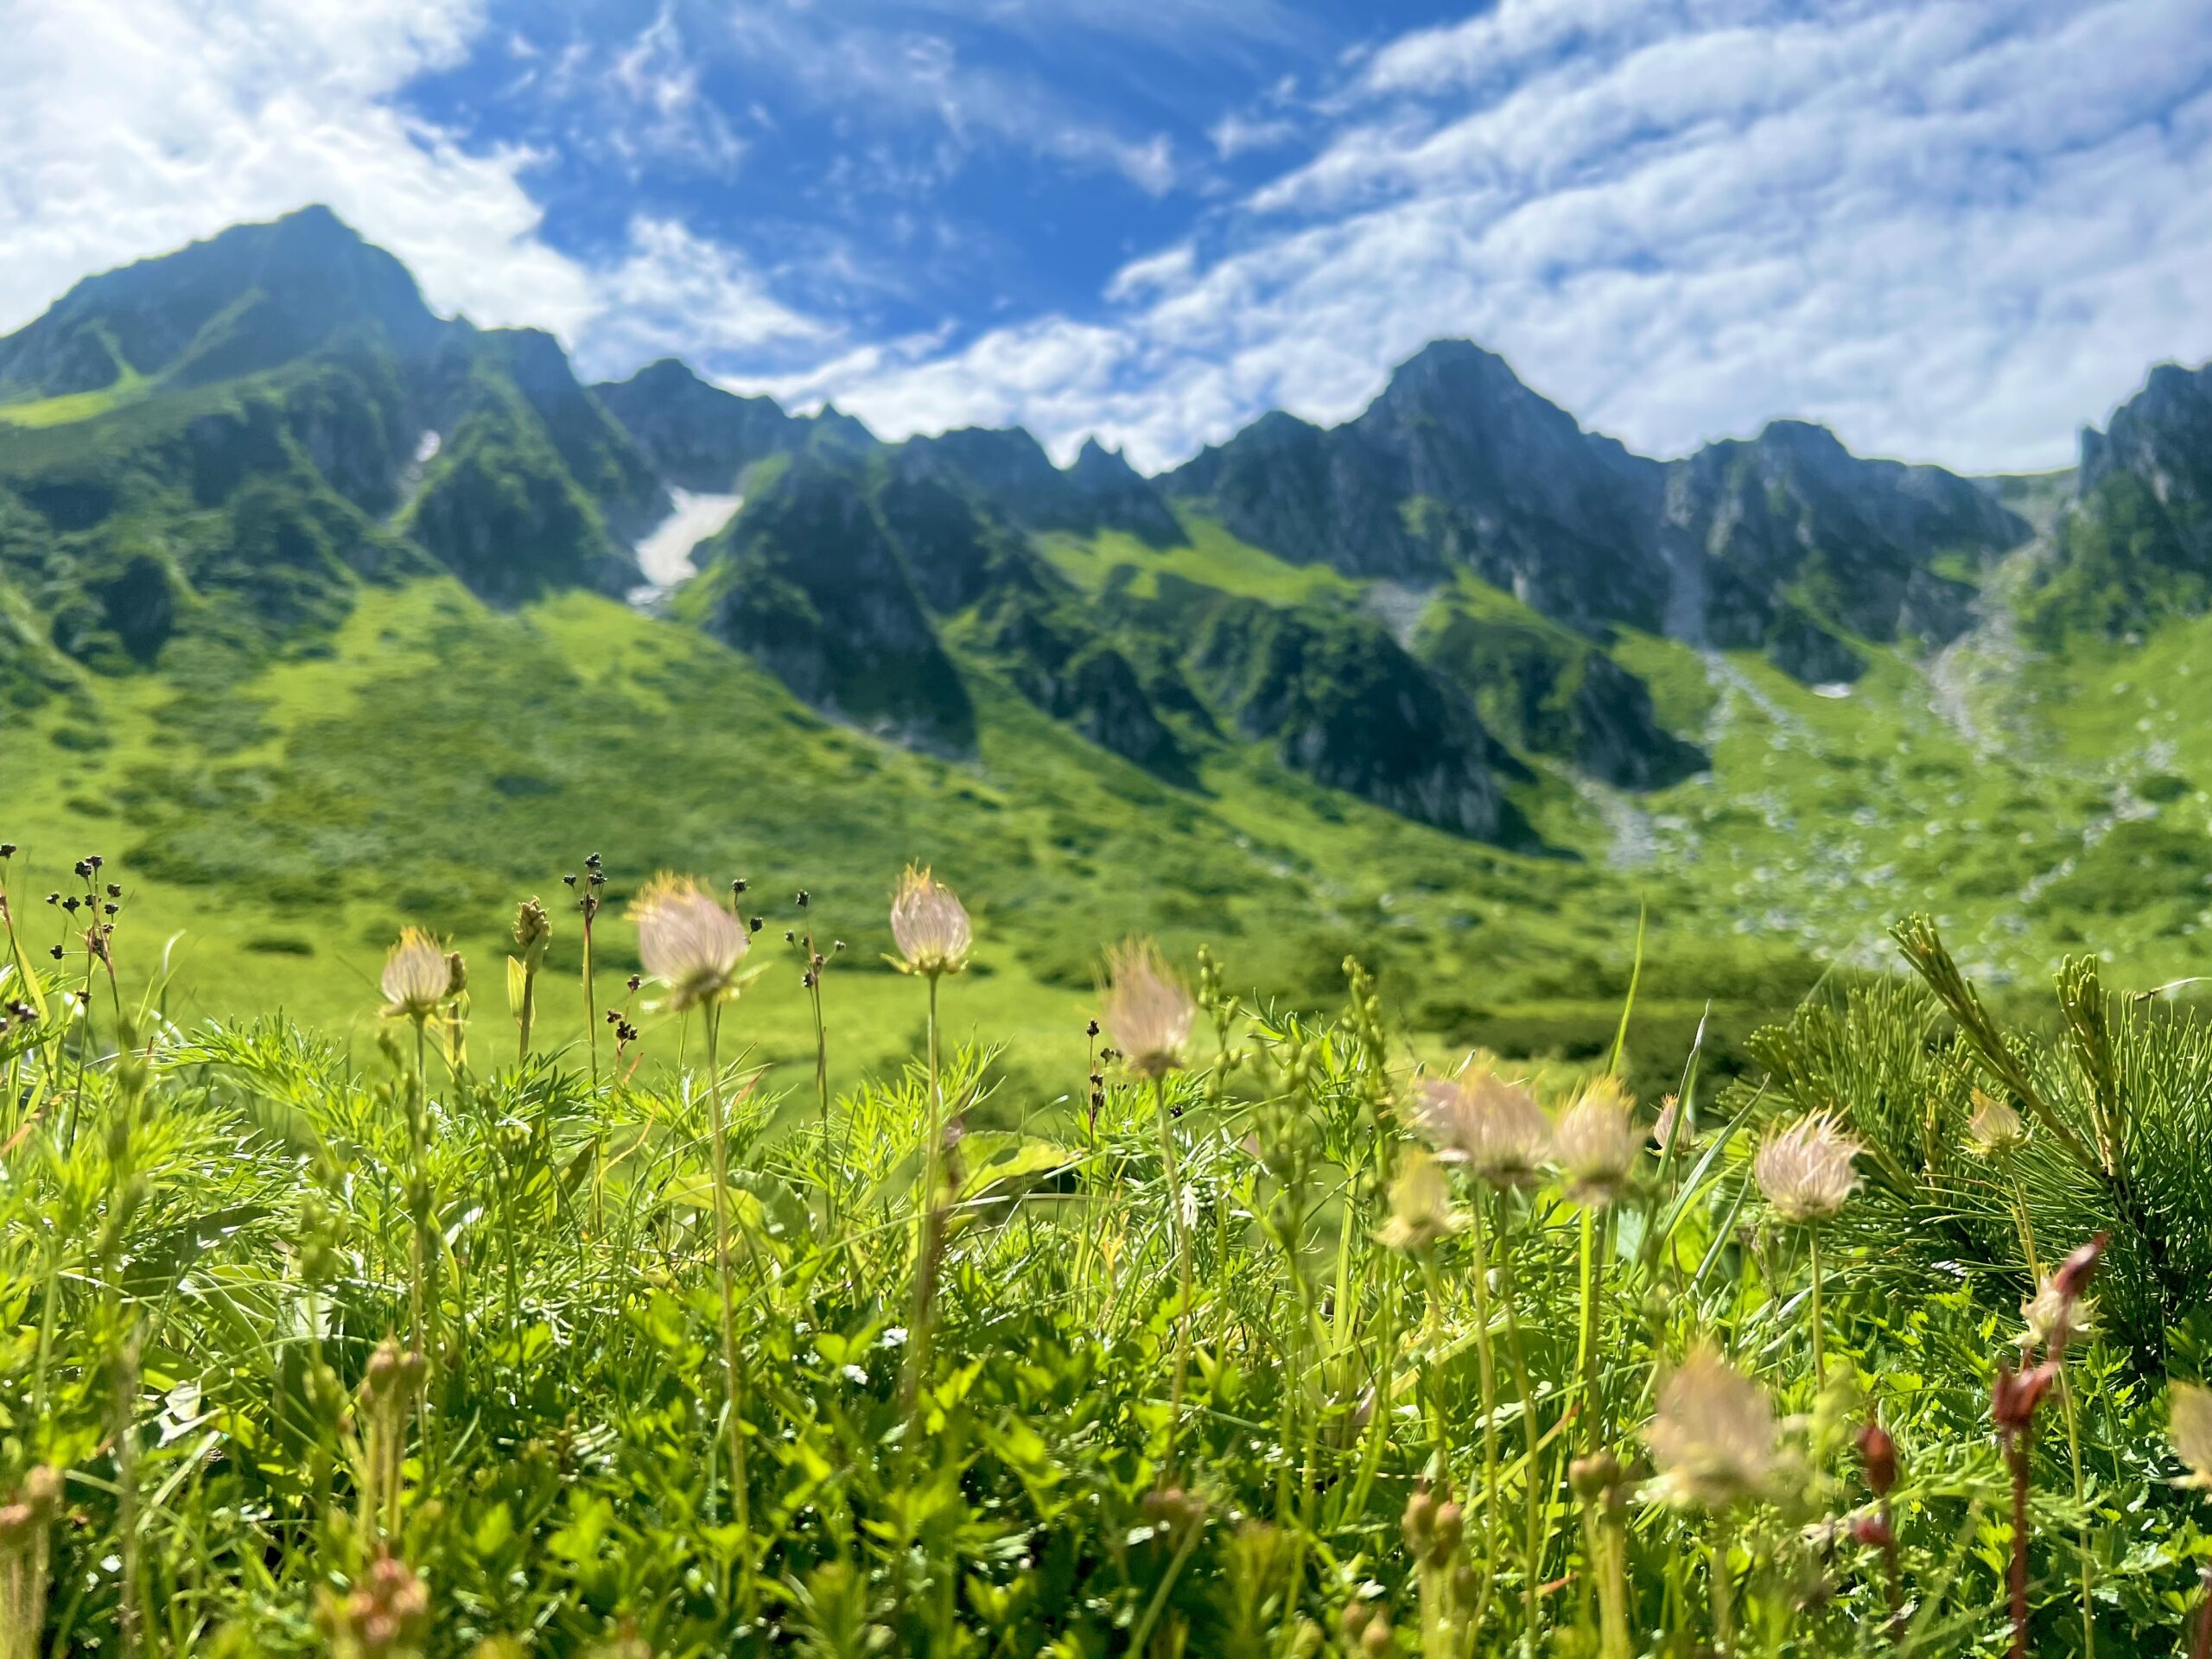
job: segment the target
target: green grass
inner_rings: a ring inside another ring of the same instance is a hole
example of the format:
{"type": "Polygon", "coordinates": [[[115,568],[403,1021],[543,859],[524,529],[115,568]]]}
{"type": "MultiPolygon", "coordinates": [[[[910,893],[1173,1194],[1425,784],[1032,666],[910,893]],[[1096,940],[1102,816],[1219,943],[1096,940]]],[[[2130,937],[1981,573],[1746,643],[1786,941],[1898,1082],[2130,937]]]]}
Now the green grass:
{"type": "Polygon", "coordinates": [[[70,425],[94,418],[147,395],[150,382],[126,366],[109,386],[92,391],[10,403],[0,402],[0,423],[31,429],[70,425]]]}
{"type": "MultiPolygon", "coordinates": [[[[1650,795],[1592,794],[1548,766],[1512,792],[1553,852],[1517,855],[1423,828],[1287,772],[1262,746],[1225,739],[1199,745],[1196,787],[1174,788],[1071,737],[976,662],[963,662],[980,721],[974,760],[940,761],[823,721],[742,658],[683,627],[582,595],[495,613],[444,580],[365,590],[335,635],[258,665],[209,643],[178,641],[155,673],[87,678],[86,697],[44,703],[0,755],[1,834],[22,845],[26,882],[53,887],[82,851],[103,850],[128,882],[143,936],[163,942],[124,964],[135,975],[169,961],[171,1007],[189,1018],[279,1008],[312,1027],[367,1040],[375,963],[403,923],[434,919],[478,960],[491,961],[519,899],[564,897],[558,879],[598,850],[622,894],[664,864],[754,883],[778,947],[800,887],[821,929],[849,944],[826,982],[832,1025],[883,1034],[840,1046],[841,1082],[856,1082],[905,1051],[883,1015],[900,990],[880,963],[888,884],[909,858],[970,887],[988,877],[990,942],[971,1000],[976,1025],[1015,1040],[1039,1100],[1082,1090],[1090,943],[1133,925],[1220,950],[1236,984],[1294,1007],[1326,1007],[1351,953],[1376,964],[1388,1004],[1429,1052],[1484,1043],[1529,1055],[1585,1054],[1611,1034],[1598,1003],[1621,992],[1639,912],[1662,955],[1704,960],[1724,947],[1755,966],[1715,1007],[1715,1046],[1729,1052],[1823,964],[1874,965],[1888,922],[1916,905],[1942,911],[1967,960],[1999,983],[2037,973],[2092,935],[2147,982],[2193,973],[2203,897],[2185,856],[2207,820],[2184,761],[2158,749],[2197,719],[2190,628],[2152,640],[2140,661],[2094,656],[2032,670],[2048,700],[2010,699],[2037,741],[1986,754],[1932,715],[1923,671],[1881,651],[1848,699],[1819,697],[1750,654],[1709,664],[1680,644],[1629,634],[1614,649],[1651,683],[1662,717],[1712,753],[1713,772],[1650,795]],[[2085,847],[2119,802],[2156,817],[2085,847]]],[[[763,1053],[785,1059],[811,1052],[811,1017],[791,963],[754,992],[763,1053]]],[[[1691,1011],[1686,1003],[1631,1035],[1640,1077],[1655,1083],[1691,1011]]],[[[548,1018],[582,1029],[581,994],[552,1000],[548,1018]]],[[[612,984],[630,969],[618,945],[601,958],[612,984]]]]}
{"type": "MultiPolygon", "coordinates": [[[[1021,1051],[950,1042],[934,1070],[917,1028],[930,988],[906,978],[834,1040],[899,1051],[900,1064],[820,1111],[806,1065],[759,1064],[757,1000],[638,1010],[657,1060],[590,1077],[577,1044],[549,1032],[522,1056],[489,967],[350,1056],[280,1019],[181,1030],[115,996],[81,950],[48,974],[0,967],[0,989],[47,1008],[0,1033],[0,1629],[17,1651],[418,1659],[701,1659],[722,1653],[1145,1655],[1783,1654],[2172,1652],[2200,1603],[2201,1503],[2164,1445],[2169,1381],[2202,1374],[2212,1205],[2201,1178],[2212,1035],[2183,1014],[2107,993],[2085,961],[2063,975],[2067,1033],[2005,1033],[1970,1009],[1930,935],[1910,933],[1943,1000],[1895,979],[1817,995],[1757,1041],[1758,1076],[1719,1087],[1688,1036],[1668,1051],[1682,1099],[1671,1141],[1591,1063],[1541,1069],[1531,1176],[1483,1179],[1506,1083],[1439,1098],[1362,982],[1343,1018],[1306,1022],[1166,987],[1200,1033],[1181,1047],[1109,994],[1076,999],[1133,1064],[1104,1065],[1096,1113],[1024,1098],[1021,1051]],[[2094,1325],[2067,1343],[2019,1341],[2018,1304],[2059,1255],[2101,1234],[2094,1325]],[[1850,1138],[1815,1234],[1757,1152],[1813,1113],[1850,1138]],[[2024,1357],[2065,1376],[2031,1436],[2001,1442],[1990,1418],[1993,1376],[2024,1357]],[[2013,1096],[2036,1127],[2002,1162],[1973,1141],[1985,1090],[2013,1096]],[[1895,1478],[1878,1480],[1853,1440],[1872,1421],[1895,1440],[1895,1478]],[[60,1012],[86,971],[103,992],[81,1017],[60,1012]],[[2016,1554],[2027,1594],[2016,1632],[2005,1592],[2016,1554]]],[[[963,973],[938,988],[952,1029],[976,1022],[989,982],[963,973]]],[[[1651,958],[1649,986],[1696,984],[1709,964],[1651,958]]],[[[151,948],[134,905],[114,937],[123,960],[151,948]]],[[[968,884],[986,950],[998,886],[968,884]]]]}
{"type": "Polygon", "coordinates": [[[1096,594],[1114,584],[1135,599],[1158,598],[1162,578],[1178,578],[1230,594],[1288,607],[1316,599],[1356,600],[1362,588],[1325,565],[1294,565],[1239,540],[1215,521],[1186,510],[1181,513],[1188,543],[1158,549],[1123,532],[1109,531],[1087,539],[1058,533],[1039,538],[1039,549],[1056,567],[1086,590],[1096,594]]]}
{"type": "MultiPolygon", "coordinates": [[[[10,838],[23,844],[27,882],[53,884],[83,850],[103,849],[128,880],[145,931],[173,943],[173,1006],[189,1015],[277,1007],[326,1030],[363,1030],[375,961],[402,924],[434,918],[475,956],[487,957],[521,897],[559,898],[558,877],[600,850],[626,890],[663,864],[751,880],[779,931],[802,885],[821,925],[852,946],[827,982],[833,1018],[866,1025],[897,983],[879,964],[888,883],[907,858],[931,861],[956,882],[990,876],[992,942],[975,995],[979,1020],[1030,1046],[1054,1041],[1064,1060],[1039,1087],[1077,1088],[1084,1071],[1078,1002],[1090,981],[1089,940],[1135,921],[1183,944],[1212,941],[1251,987],[1307,1007],[1335,996],[1348,952],[1375,956],[1399,1005],[1433,998],[1434,988],[1392,964],[1464,960],[1495,984],[1501,969],[1544,970],[1557,952],[1542,930],[1500,947],[1513,916],[1582,891],[1573,919],[1594,938],[1618,938],[1636,913],[1634,896],[1556,861],[1521,858],[1426,829],[1282,772],[1257,745],[1216,745],[1197,790],[1176,789],[1082,745],[984,671],[973,673],[982,723],[973,763],[939,762],[823,722],[740,657],[688,630],[581,595],[506,614],[487,611],[449,582],[366,592],[329,645],[244,675],[220,652],[181,656],[161,674],[92,681],[97,717],[53,706],[0,761],[10,838]]],[[[760,989],[761,1041],[786,1055],[811,1039],[795,968],[760,989]]],[[[884,1057],[858,1044],[843,1051],[856,1067],[884,1057]]]]}

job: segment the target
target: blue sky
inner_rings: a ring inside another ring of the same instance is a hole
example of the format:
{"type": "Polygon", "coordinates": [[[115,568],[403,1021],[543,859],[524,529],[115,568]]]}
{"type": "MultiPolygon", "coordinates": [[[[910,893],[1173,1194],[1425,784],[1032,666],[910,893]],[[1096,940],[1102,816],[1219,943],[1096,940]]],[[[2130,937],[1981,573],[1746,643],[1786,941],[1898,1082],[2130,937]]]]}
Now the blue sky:
{"type": "Polygon", "coordinates": [[[673,0],[657,7],[433,0],[0,0],[22,95],[0,106],[0,330],[31,317],[79,274],[317,200],[409,260],[441,309],[554,328],[592,374],[616,375],[671,352],[735,386],[854,409],[886,434],[1022,421],[1064,456],[1095,432],[1150,467],[1173,463],[1272,405],[1342,419],[1427,339],[1461,334],[1489,344],[1586,423],[1662,454],[1790,415],[1828,421],[1855,448],[1980,469],[2057,465],[2158,359],[2212,358],[2212,49],[2202,0],[673,0]]]}

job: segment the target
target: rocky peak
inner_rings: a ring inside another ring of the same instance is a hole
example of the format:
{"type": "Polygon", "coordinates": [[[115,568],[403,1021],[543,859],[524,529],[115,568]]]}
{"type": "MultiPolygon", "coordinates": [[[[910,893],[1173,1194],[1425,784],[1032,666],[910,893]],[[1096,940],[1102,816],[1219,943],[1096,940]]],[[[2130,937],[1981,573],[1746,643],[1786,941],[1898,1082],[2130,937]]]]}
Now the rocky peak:
{"type": "Polygon", "coordinates": [[[2081,491],[2086,496],[2116,473],[2132,473],[2145,485],[2153,497],[2165,507],[2212,507],[2212,365],[2193,371],[2169,362],[2153,369],[2142,390],[2119,408],[2104,434],[2085,427],[2082,438],[2081,491]]]}
{"type": "Polygon", "coordinates": [[[861,423],[827,406],[816,416],[790,415],[772,397],[736,394],[703,379],[677,359],[660,359],[623,382],[601,384],[593,389],[598,400],[645,453],[662,478],[676,487],[711,494],[733,491],[745,469],[772,455],[818,452],[856,454],[875,447],[873,436],[861,423]]]}
{"type": "Polygon", "coordinates": [[[900,470],[909,472],[937,468],[947,471],[1020,522],[1055,517],[1065,505],[1069,484],[1034,437],[1022,427],[999,429],[971,427],[912,438],[900,447],[900,470]]]}
{"type": "Polygon", "coordinates": [[[2150,628],[2168,614],[2198,613],[2212,606],[2212,365],[2192,371],[2168,363],[2153,370],[2142,390],[2119,408],[2103,434],[2088,428],[2082,432],[2077,498],[2054,529],[2055,556],[2043,572],[2031,622],[2046,639],[2076,626],[2114,636],[2150,628]]]}
{"type": "Polygon", "coordinates": [[[1074,462],[1068,470],[1071,480],[1084,488],[1096,492],[1119,489],[1132,482],[1143,484],[1142,476],[1131,466],[1122,451],[1106,447],[1095,435],[1085,437],[1074,462]]]}
{"type": "Polygon", "coordinates": [[[433,351],[446,328],[426,307],[410,274],[397,257],[367,243],[327,208],[317,205],[268,223],[236,226],[207,240],[81,281],[35,322],[0,342],[0,395],[53,396],[104,389],[126,375],[158,376],[200,384],[279,366],[346,334],[376,336],[404,357],[433,351]]]}
{"type": "Polygon", "coordinates": [[[1101,521],[1110,527],[1121,528],[1156,547],[1173,544],[1182,539],[1182,528],[1153,483],[1137,472],[1120,450],[1109,449],[1093,436],[1087,437],[1067,475],[1073,486],[1096,504],[1101,521]]]}
{"type": "Polygon", "coordinates": [[[2030,529],[1986,491],[1943,469],[1856,457],[1827,428],[1799,421],[1777,421],[1753,439],[1715,442],[1667,468],[1661,534],[1677,581],[1697,601],[1670,618],[1675,631],[1730,648],[1765,646],[1821,679],[1848,677],[1833,671],[1848,652],[1837,640],[1811,651],[1805,643],[1824,631],[1800,607],[1809,602],[1830,622],[1851,632],[1888,642],[1906,635],[1942,644],[1967,626],[1971,589],[1930,568],[1944,554],[1990,556],[2025,541],[2030,529]]]}
{"type": "Polygon", "coordinates": [[[1023,530],[1092,534],[1102,529],[1122,529],[1161,545],[1180,539],[1179,527],[1154,487],[1117,455],[1109,455],[1093,441],[1074,467],[1063,472],[1029,431],[1020,429],[969,428],[911,438],[899,447],[895,467],[903,477],[938,476],[966,489],[1006,523],[1023,530]]]}

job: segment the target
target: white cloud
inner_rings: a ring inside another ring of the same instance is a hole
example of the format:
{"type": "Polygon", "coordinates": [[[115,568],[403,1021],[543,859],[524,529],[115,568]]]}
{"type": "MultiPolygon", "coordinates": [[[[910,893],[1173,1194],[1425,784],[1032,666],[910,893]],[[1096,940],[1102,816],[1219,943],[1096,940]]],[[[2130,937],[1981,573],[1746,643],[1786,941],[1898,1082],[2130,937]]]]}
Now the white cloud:
{"type": "Polygon", "coordinates": [[[760,278],[733,250],[695,234],[675,220],[640,215],[629,224],[626,257],[599,276],[595,295],[602,311],[582,334],[579,365],[589,372],[620,376],[655,356],[744,353],[756,359],[765,352],[803,346],[818,349],[836,331],[817,319],[801,315],[772,297],[760,278]]]}
{"type": "Polygon", "coordinates": [[[1204,238],[1125,265],[1094,320],[1036,319],[929,359],[815,380],[889,434],[978,418],[1026,421],[1064,455],[1090,429],[1126,444],[1141,465],[1170,463],[1275,403],[1320,419],[1350,416],[1378,388],[1388,367],[1435,336],[1467,334],[1505,353],[1527,379],[1591,423],[1661,454],[1790,414],[1831,422],[1853,447],[1980,469],[2063,464],[2080,422],[2101,419],[2158,359],[2212,357],[2212,41],[2197,0],[1866,0],[1810,14],[1778,0],[1508,0],[1468,23],[1403,37],[1366,58],[1332,105],[1335,134],[1315,156],[1256,192],[1204,238]]]}
{"type": "MultiPolygon", "coordinates": [[[[433,308],[486,323],[543,326],[578,348],[586,366],[619,373],[664,352],[768,351],[801,344],[818,354],[834,331],[779,302],[737,253],[669,219],[640,214],[600,266],[549,246],[528,185],[537,155],[517,146],[466,150],[452,135],[396,111],[393,94],[416,76],[457,62],[484,22],[472,0],[254,0],[212,13],[188,0],[0,0],[0,27],[11,44],[16,96],[0,102],[0,148],[12,168],[0,193],[0,334],[30,320],[81,276],[320,200],[411,267],[433,308]]],[[[651,118],[634,140],[723,160],[664,16],[631,41],[598,78],[651,118]]]]}
{"type": "Polygon", "coordinates": [[[1185,242],[1134,261],[1122,267],[1109,280],[1104,291],[1107,299],[1117,302],[1141,297],[1186,282],[1196,268],[1196,251],[1192,244],[1185,242]]]}
{"type": "MultiPolygon", "coordinates": [[[[1854,447],[1981,467],[2063,463],[2079,422],[2101,419],[2157,359],[2212,357],[2212,41],[2197,0],[1847,0],[1814,10],[1783,0],[1503,0],[1466,22],[1410,34],[1346,64],[1340,86],[1302,106],[1287,86],[1214,130],[1221,151],[1250,150],[1262,124],[1297,119],[1303,160],[1113,274],[1090,315],[1032,317],[982,333],[858,340],[833,318],[858,279],[815,258],[803,310],[785,279],[670,219],[645,213],[590,261],[549,245],[531,191],[540,156],[523,146],[474,146],[397,107],[410,80],[461,60],[486,26],[475,0],[0,0],[13,95],[0,104],[0,331],[26,321],[82,274],[319,200],[408,261],[440,309],[552,327],[604,373],[668,350],[772,365],[827,359],[764,383],[796,398],[834,397],[891,435],[969,422],[1026,422],[1063,456],[1091,431],[1162,466],[1277,404],[1322,420],[1355,413],[1394,363],[1439,335],[1476,337],[1588,423],[1664,454],[1788,413],[1830,421],[1854,447]]],[[[1181,163],[1166,141],[1079,116],[1054,86],[963,58],[940,33],[777,1],[749,0],[734,17],[734,48],[786,95],[932,132],[930,140],[855,145],[850,162],[938,180],[984,138],[1168,190],[1181,163]]],[[[517,61],[521,74],[591,86],[630,118],[606,142],[728,172],[741,158],[694,73],[694,48],[664,13],[605,48],[517,61]]],[[[1207,0],[1224,39],[1241,16],[1255,38],[1287,15],[1266,0],[1207,0]]],[[[1039,0],[993,0],[1012,28],[1046,28],[1039,0]]],[[[1083,0],[1082,24],[1103,31],[1134,0],[1083,0]]]]}
{"type": "Polygon", "coordinates": [[[492,323],[527,321],[570,332],[596,308],[589,274],[537,239],[540,214],[523,183],[534,156],[517,147],[473,152],[390,107],[389,94],[416,74],[455,61],[481,22],[468,0],[251,0],[212,10],[185,0],[0,0],[0,35],[9,41],[10,97],[0,100],[0,152],[10,158],[0,201],[0,332],[26,322],[83,274],[173,248],[241,220],[265,219],[318,200],[410,263],[434,304],[492,323]]]}

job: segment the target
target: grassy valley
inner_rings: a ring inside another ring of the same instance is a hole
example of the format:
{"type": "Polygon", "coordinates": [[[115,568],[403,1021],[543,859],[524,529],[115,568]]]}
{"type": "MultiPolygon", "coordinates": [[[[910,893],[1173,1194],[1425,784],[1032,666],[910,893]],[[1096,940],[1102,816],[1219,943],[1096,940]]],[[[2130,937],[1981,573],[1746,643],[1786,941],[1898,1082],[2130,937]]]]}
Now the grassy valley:
{"type": "Polygon", "coordinates": [[[1018,428],[880,442],[851,417],[733,395],[671,359],[588,387],[550,335],[435,316],[400,264],[317,209],[85,281],[0,350],[0,1656],[694,1659],[728,1654],[1268,1659],[2165,1653],[2212,1643],[2200,1492],[2211,1484],[2211,1046],[2198,995],[2212,811],[2196,734],[2212,720],[2212,374],[2161,370],[2064,475],[1982,480],[1859,456],[1802,422],[1662,462],[1588,431],[1470,342],[1438,341],[1339,427],[1275,413],[1157,479],[1092,442],[1065,467],[1018,428]]]}
{"type": "MultiPolygon", "coordinates": [[[[983,895],[995,943],[969,1001],[976,1023],[1040,1058],[1034,1087],[1048,1101],[1079,1083],[1092,941],[1136,926],[1189,949],[1210,942],[1253,990],[1293,1006],[1326,1007],[1347,953],[1375,963],[1394,1007],[1424,1045],[1587,1055],[1610,1037],[1643,912],[1649,918],[1643,1013],[1658,1065],[1713,999],[1723,1043],[1785,1007],[1828,966],[1883,967],[1887,923],[1916,906],[1940,909],[1964,956],[2001,984],[2094,938],[2138,983],[2183,976],[2203,915],[2204,799],[2177,767],[2204,625],[2178,623],[2141,650],[2078,651],[1986,696],[2036,747],[1986,747],[1930,715],[1931,687],[1919,666],[1883,652],[1847,697],[1820,695],[1749,652],[1711,655],[1650,635],[1624,635],[1613,653],[1649,683],[1659,721],[1707,747],[1711,771],[1643,793],[1597,784],[1541,757],[1510,793],[1541,843],[1520,853],[1473,844],[1284,773],[1262,742],[1209,739],[1192,785],[1177,787],[1065,733],[979,661],[963,663],[979,709],[976,753],[951,760],[911,753],[820,718],[741,656],[679,626],[585,594],[498,612],[443,578],[366,591],[327,641],[246,673],[213,650],[149,674],[92,677],[16,722],[0,777],[27,882],[58,887],[75,856],[102,849],[130,881],[136,932],[163,940],[174,1011],[229,1018],[275,1007],[334,1032],[372,1027],[373,968],[400,925],[435,917],[474,957],[491,961],[511,906],[601,851],[626,889],[666,864],[747,876],[778,926],[806,919],[849,944],[827,984],[833,1022],[861,1032],[901,988],[882,966],[881,898],[901,862],[918,856],[983,895]]],[[[1156,578],[1357,606],[1356,585],[1300,571],[1211,531],[1192,574],[1108,540],[1058,549],[1055,564],[1125,593],[1156,578]]],[[[795,965],[754,992],[747,1023],[774,1058],[810,1052],[810,1017],[795,965]]],[[[898,1033],[839,1049],[855,1075],[904,1051],[898,1033]]],[[[635,965],[616,927],[601,946],[610,993],[635,965]]]]}

